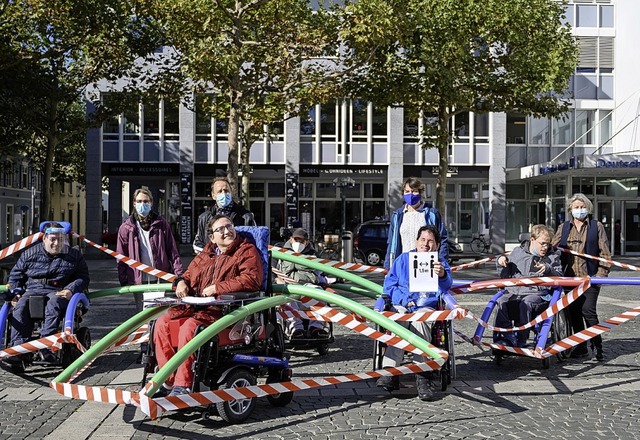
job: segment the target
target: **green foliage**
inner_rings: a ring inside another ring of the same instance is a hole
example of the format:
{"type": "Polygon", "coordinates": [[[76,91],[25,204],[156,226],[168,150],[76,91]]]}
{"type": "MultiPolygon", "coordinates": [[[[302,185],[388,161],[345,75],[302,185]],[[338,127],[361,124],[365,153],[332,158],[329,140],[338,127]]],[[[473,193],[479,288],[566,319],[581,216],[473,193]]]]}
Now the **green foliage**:
{"type": "Polygon", "coordinates": [[[440,154],[440,172],[437,189],[437,207],[444,210],[444,189],[446,180],[447,148],[450,141],[450,117],[456,113],[471,111],[519,112],[539,116],[557,116],[566,112],[569,104],[568,96],[563,95],[576,64],[577,50],[569,29],[561,24],[562,4],[553,0],[410,0],[402,1],[365,0],[351,3],[341,33],[355,54],[347,63],[353,73],[345,84],[350,96],[365,98],[380,104],[403,105],[410,114],[436,114],[439,121],[425,132],[425,147],[438,147],[440,154]]]}
{"type": "Polygon", "coordinates": [[[161,42],[160,37],[153,23],[135,1],[117,0],[106,2],[99,0],[24,0],[5,3],[0,11],[0,119],[0,152],[9,152],[29,158],[36,169],[41,169],[44,175],[43,202],[42,212],[49,212],[49,182],[53,180],[84,182],[85,138],[87,128],[99,125],[108,112],[104,109],[88,118],[84,109],[85,94],[88,87],[100,81],[114,80],[121,77],[131,69],[136,58],[147,54],[161,42]]]}
{"type": "Polygon", "coordinates": [[[336,53],[338,17],[327,10],[312,11],[307,0],[202,0],[185,2],[181,0],[158,0],[149,2],[165,33],[166,42],[177,50],[153,81],[164,93],[182,97],[188,92],[203,93],[215,92],[216,98],[208,108],[216,118],[229,121],[229,149],[228,176],[237,190],[238,163],[248,166],[249,147],[264,133],[264,125],[283,120],[284,115],[294,116],[303,108],[336,94],[336,78],[334,62],[320,59],[328,53],[336,53]]]}

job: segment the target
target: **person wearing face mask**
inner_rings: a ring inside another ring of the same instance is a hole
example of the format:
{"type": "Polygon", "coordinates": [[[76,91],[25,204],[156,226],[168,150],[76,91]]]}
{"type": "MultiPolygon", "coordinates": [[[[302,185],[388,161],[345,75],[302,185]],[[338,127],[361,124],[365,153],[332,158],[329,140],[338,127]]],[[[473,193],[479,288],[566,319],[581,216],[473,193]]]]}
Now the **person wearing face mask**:
{"type": "MultiPolygon", "coordinates": [[[[153,197],[150,191],[144,188],[139,188],[133,194],[133,212],[125,220],[119,228],[117,239],[117,252],[151,267],[179,276],[183,273],[183,264],[169,224],[165,219],[153,210],[153,197]]],[[[161,279],[135,269],[123,262],[119,261],[117,266],[120,286],[158,283],[161,279]]],[[[143,310],[143,293],[133,293],[137,312],[143,310]]]]}
{"type": "Polygon", "coordinates": [[[213,206],[207,208],[198,218],[196,235],[193,244],[193,249],[196,254],[200,253],[206,244],[208,243],[207,226],[210,220],[216,215],[224,215],[230,218],[235,226],[256,226],[254,215],[240,204],[234,201],[232,195],[230,181],[225,177],[216,177],[211,184],[211,196],[214,202],[213,206]]]}
{"type": "MultiPolygon", "coordinates": [[[[609,244],[604,225],[600,222],[592,218],[593,212],[593,204],[584,194],[576,193],[568,201],[567,210],[572,218],[559,226],[553,239],[553,243],[558,247],[584,254],[599,257],[607,260],[611,259],[609,244]]],[[[568,308],[574,333],[585,329],[585,324],[590,327],[598,323],[597,304],[600,289],[600,285],[592,285],[577,299],[568,308]]],[[[563,252],[561,258],[565,276],[574,277],[607,277],[611,266],[598,260],[590,259],[563,252]]],[[[604,360],[601,334],[591,339],[591,347],[597,360],[604,360]]],[[[589,355],[586,341],[574,348],[570,356],[574,358],[584,357],[589,355]]]]}
{"type": "MultiPolygon", "coordinates": [[[[409,251],[422,252],[437,252],[442,245],[440,235],[437,227],[433,225],[426,225],[419,228],[414,239],[414,245],[401,254],[393,263],[391,269],[384,280],[383,293],[389,296],[393,309],[399,313],[432,311],[437,306],[438,298],[451,288],[453,281],[450,267],[447,260],[438,260],[433,267],[438,276],[438,292],[410,292],[410,266],[409,251]]],[[[435,387],[432,380],[431,372],[416,374],[416,386],[419,399],[425,401],[433,401],[435,396],[435,387]]],[[[404,356],[404,350],[391,346],[387,346],[381,365],[385,368],[400,366],[404,356]]],[[[397,322],[431,343],[431,328],[424,322],[416,322],[399,321],[397,322]]],[[[382,376],[376,381],[376,386],[391,392],[400,388],[399,376],[382,376]]],[[[425,362],[425,357],[414,354],[414,362],[425,362]]]]}
{"type": "MultiPolygon", "coordinates": [[[[34,328],[34,321],[30,314],[28,298],[36,296],[48,296],[45,310],[45,316],[40,333],[41,338],[57,333],[60,322],[64,316],[69,301],[74,293],[86,291],[90,280],[87,264],[81,252],[77,249],[69,246],[65,229],[58,222],[52,222],[42,227],[44,234],[42,241],[25,250],[21,255],[9,274],[8,289],[3,296],[5,300],[14,302],[11,323],[11,347],[29,341],[34,328]]],[[[42,349],[39,354],[44,362],[51,363],[56,362],[56,357],[50,349],[42,349]]],[[[20,364],[23,360],[22,356],[30,356],[31,354],[6,358],[7,363],[20,364]]]]}
{"type": "Polygon", "coordinates": [[[384,263],[384,269],[390,269],[394,259],[401,254],[413,248],[417,231],[424,225],[433,225],[437,227],[441,240],[439,255],[440,261],[448,261],[449,257],[447,232],[440,213],[437,209],[428,206],[423,199],[425,187],[424,183],[416,177],[408,177],[403,184],[403,193],[404,205],[393,212],[390,221],[387,250],[384,263]]]}
{"type": "MultiPolygon", "coordinates": [[[[545,225],[541,224],[533,226],[530,239],[524,241],[510,253],[509,257],[502,255],[495,261],[501,278],[519,278],[547,276],[563,276],[559,251],[552,249],[551,244],[552,230],[545,225]]],[[[524,325],[529,322],[538,314],[548,306],[549,296],[549,288],[542,286],[518,286],[509,288],[496,302],[496,315],[495,326],[505,328],[524,325]]],[[[530,331],[529,329],[516,332],[494,333],[494,341],[513,346],[525,347],[530,331]]]]}
{"type": "MultiPolygon", "coordinates": [[[[318,272],[305,266],[282,260],[280,263],[280,270],[288,277],[302,284],[312,284],[316,285],[320,282],[318,272]]],[[[293,231],[291,236],[283,246],[283,248],[304,255],[316,256],[316,251],[313,245],[309,240],[307,231],[302,228],[298,228],[293,231]]],[[[287,320],[287,333],[290,339],[299,339],[305,337],[303,320],[296,318],[291,318],[287,320]]],[[[324,323],[319,321],[309,320],[308,333],[311,338],[325,337],[329,334],[324,327],[324,323]]],[[[292,302],[288,304],[291,308],[298,309],[298,302],[292,302]]]]}

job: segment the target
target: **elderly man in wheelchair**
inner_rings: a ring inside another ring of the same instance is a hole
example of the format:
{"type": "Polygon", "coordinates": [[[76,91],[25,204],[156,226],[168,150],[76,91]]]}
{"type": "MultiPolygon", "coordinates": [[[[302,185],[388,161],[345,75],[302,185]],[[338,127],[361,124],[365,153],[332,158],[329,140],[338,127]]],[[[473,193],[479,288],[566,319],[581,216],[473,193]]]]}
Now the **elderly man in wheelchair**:
{"type": "MultiPolygon", "coordinates": [[[[81,252],[69,246],[67,235],[70,230],[70,224],[63,222],[44,222],[40,228],[44,235],[42,241],[24,251],[10,273],[8,283],[9,288],[5,295],[5,300],[14,303],[11,318],[11,339],[10,346],[20,345],[30,340],[36,323],[34,316],[42,312],[36,309],[44,307],[44,318],[40,331],[40,337],[50,336],[58,332],[61,321],[64,317],[69,301],[75,292],[84,292],[88,287],[90,279],[87,265],[81,252]]],[[[30,363],[31,354],[7,358],[6,362],[15,366],[19,365],[24,369],[24,363],[30,363]]],[[[43,363],[57,363],[58,359],[48,347],[38,353],[43,363]]]]}
{"type": "MultiPolygon", "coordinates": [[[[210,239],[201,253],[196,256],[182,277],[178,278],[174,283],[177,298],[195,296],[219,298],[221,295],[234,292],[251,292],[260,290],[264,279],[264,269],[261,255],[255,245],[237,232],[229,217],[222,215],[215,215],[208,225],[210,239]]],[[[211,324],[222,316],[222,309],[217,305],[201,308],[195,308],[189,305],[180,305],[172,308],[155,322],[153,333],[153,342],[158,367],[162,368],[178,350],[185,346],[194,336],[198,327],[211,324]],[[179,321],[178,347],[173,347],[171,335],[175,321],[179,321]]],[[[197,357],[193,353],[168,379],[154,396],[155,398],[169,395],[173,396],[190,393],[194,377],[193,365],[197,357]]]]}
{"type": "MultiPolygon", "coordinates": [[[[501,278],[515,278],[549,276],[563,276],[560,258],[560,251],[551,249],[551,240],[554,232],[544,224],[533,226],[529,240],[524,241],[512,251],[509,257],[503,255],[498,258],[496,264],[501,278]]],[[[506,328],[523,325],[529,322],[538,314],[547,307],[551,298],[549,288],[542,286],[520,286],[509,288],[496,302],[497,313],[494,326],[506,328]]],[[[529,330],[514,332],[494,332],[494,341],[506,345],[523,348],[527,346],[529,335],[529,330]]]]}

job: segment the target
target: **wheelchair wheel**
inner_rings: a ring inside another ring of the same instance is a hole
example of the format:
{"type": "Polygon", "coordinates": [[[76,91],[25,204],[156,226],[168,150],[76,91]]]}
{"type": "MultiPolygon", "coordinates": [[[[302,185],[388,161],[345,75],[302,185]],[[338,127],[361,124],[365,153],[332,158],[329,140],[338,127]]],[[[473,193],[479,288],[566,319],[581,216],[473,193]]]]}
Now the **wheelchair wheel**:
{"type": "MultiPolygon", "coordinates": [[[[571,325],[565,312],[565,310],[561,310],[554,316],[552,326],[552,331],[549,333],[552,335],[553,341],[552,342],[554,343],[566,338],[572,334],[573,334],[571,325]]],[[[557,356],[558,361],[562,362],[569,358],[571,353],[572,349],[568,349],[558,353],[557,356]]]]}
{"type": "MultiPolygon", "coordinates": [[[[63,368],[67,368],[69,366],[83,354],[74,344],[64,344],[61,355],[61,364],[63,368]]],[[[91,337],[89,329],[86,327],[80,327],[76,333],[76,337],[80,343],[85,349],[89,349],[91,345],[91,337]]]]}
{"type": "MultiPolygon", "coordinates": [[[[247,398],[230,401],[216,403],[216,408],[221,418],[230,423],[235,424],[244,422],[251,414],[255,406],[256,398],[247,398]]],[[[253,373],[245,369],[236,369],[229,374],[219,389],[244,387],[256,385],[257,379],[253,373]]]]}
{"type": "Polygon", "coordinates": [[[319,355],[323,356],[328,354],[329,352],[329,345],[328,343],[324,343],[317,346],[316,349],[319,355]]]}
{"type": "MultiPolygon", "coordinates": [[[[268,401],[272,406],[279,407],[283,407],[287,405],[292,401],[294,392],[285,392],[272,395],[266,395],[268,401]]],[[[266,383],[268,384],[273,383],[286,382],[290,382],[290,379],[280,380],[274,376],[268,376],[266,383]]]]}
{"type": "MultiPolygon", "coordinates": [[[[373,340],[373,369],[378,370],[382,368],[383,359],[386,346],[386,344],[382,343],[377,340],[373,340]]],[[[379,325],[375,328],[379,331],[382,331],[379,325]]]]}

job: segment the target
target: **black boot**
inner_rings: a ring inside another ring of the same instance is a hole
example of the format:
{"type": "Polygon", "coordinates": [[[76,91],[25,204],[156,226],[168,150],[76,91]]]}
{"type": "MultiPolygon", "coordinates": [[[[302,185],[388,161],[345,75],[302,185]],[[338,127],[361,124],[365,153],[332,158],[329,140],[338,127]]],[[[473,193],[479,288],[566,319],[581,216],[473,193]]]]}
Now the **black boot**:
{"type": "Polygon", "coordinates": [[[391,392],[391,391],[400,389],[399,376],[382,376],[377,380],[376,385],[378,387],[383,388],[387,391],[391,392]]]}

